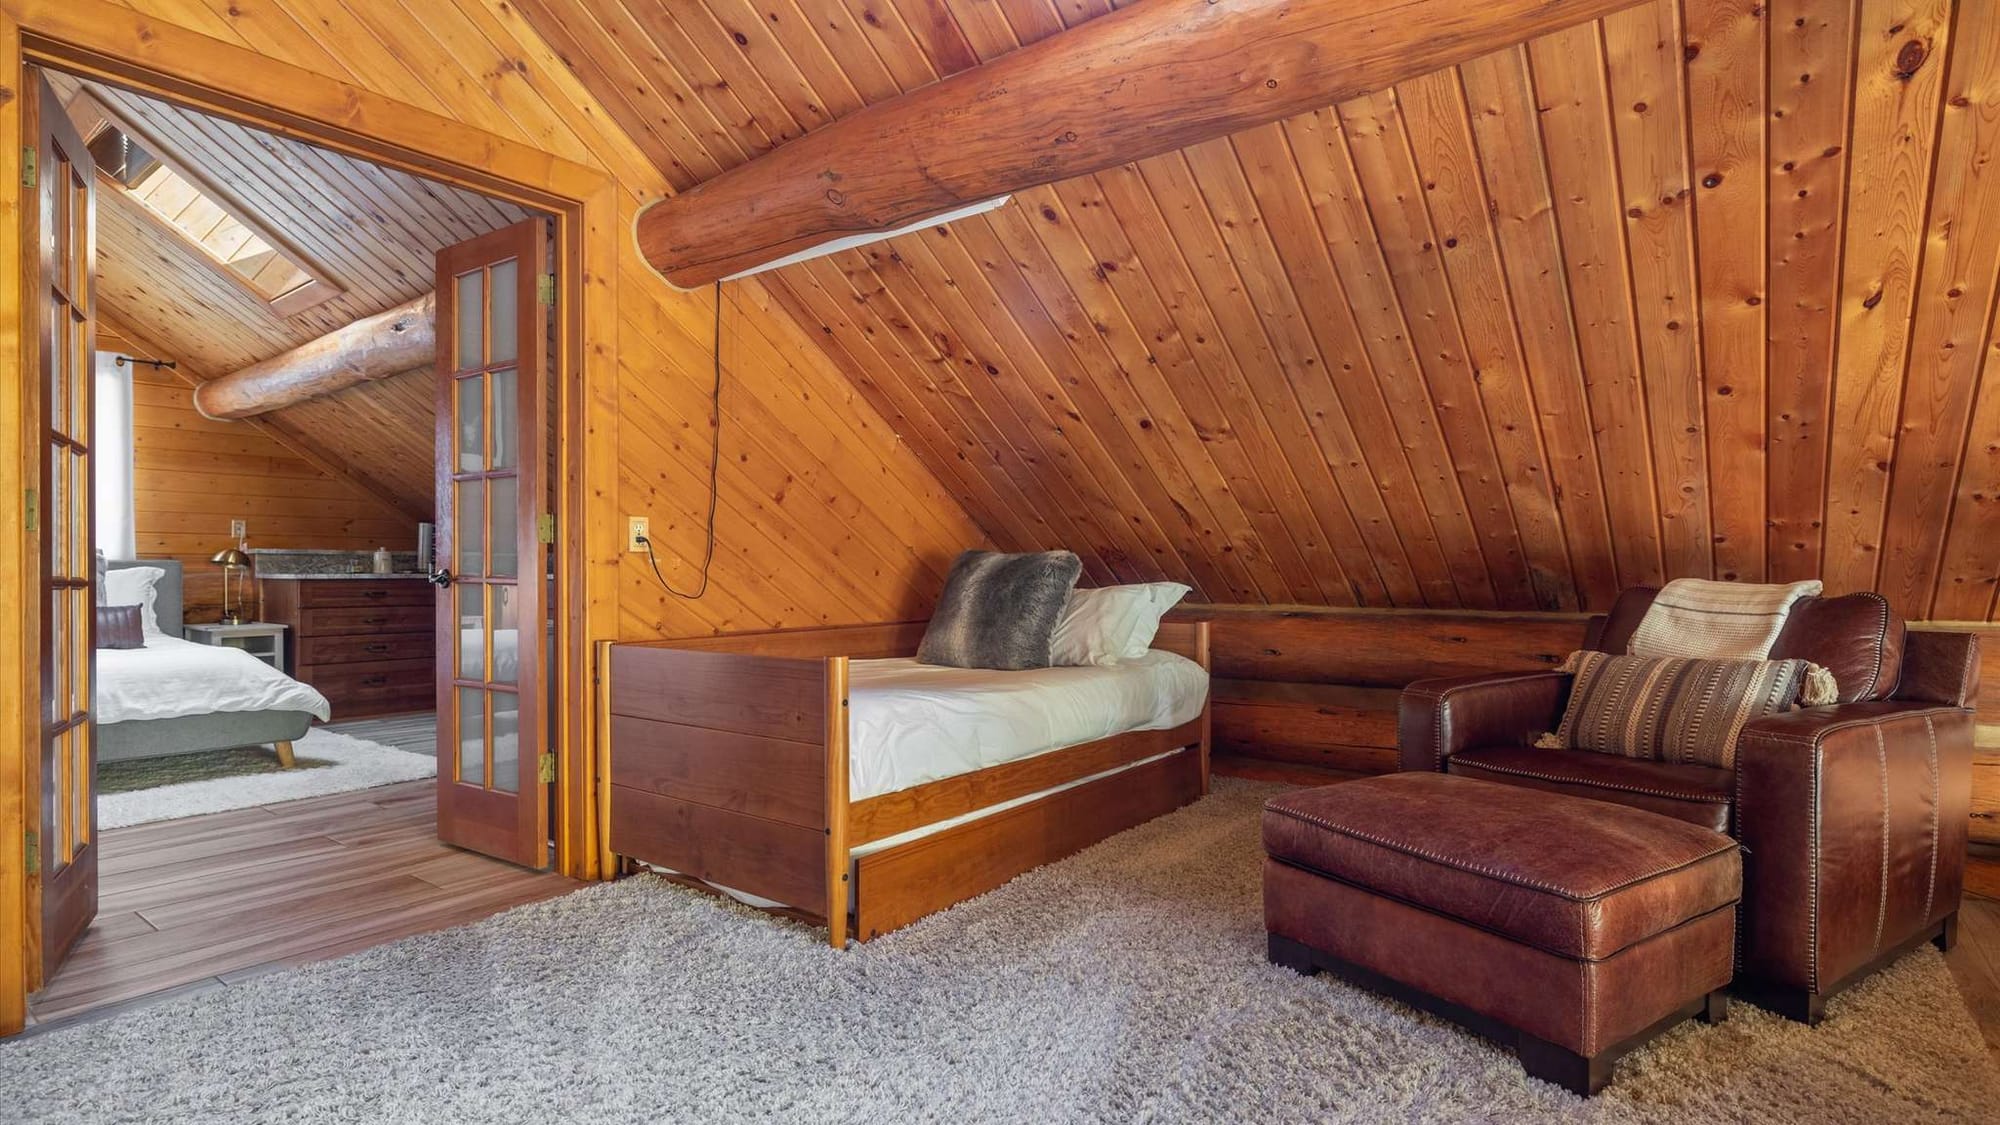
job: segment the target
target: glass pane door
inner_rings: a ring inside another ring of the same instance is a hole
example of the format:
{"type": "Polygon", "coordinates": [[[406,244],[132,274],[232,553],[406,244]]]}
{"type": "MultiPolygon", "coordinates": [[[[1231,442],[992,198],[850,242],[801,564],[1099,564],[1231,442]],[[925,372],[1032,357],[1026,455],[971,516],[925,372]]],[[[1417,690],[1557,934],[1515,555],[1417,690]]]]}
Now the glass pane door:
{"type": "Polygon", "coordinates": [[[541,628],[546,550],[535,531],[541,510],[546,318],[536,281],[544,272],[546,228],[535,219],[450,248],[439,255],[439,558],[452,577],[439,596],[439,671],[440,833],[447,841],[537,868],[547,863],[547,815],[539,767],[544,632],[541,628]]]}
{"type": "Polygon", "coordinates": [[[40,79],[36,193],[40,265],[39,303],[43,449],[38,516],[42,581],[42,661],[41,818],[35,846],[40,856],[39,870],[30,870],[40,894],[40,942],[33,948],[31,982],[39,984],[50,976],[96,914],[97,866],[94,795],[95,731],[91,718],[94,685],[95,549],[91,502],[93,463],[90,447],[94,384],[94,164],[53,91],[40,79]]]}

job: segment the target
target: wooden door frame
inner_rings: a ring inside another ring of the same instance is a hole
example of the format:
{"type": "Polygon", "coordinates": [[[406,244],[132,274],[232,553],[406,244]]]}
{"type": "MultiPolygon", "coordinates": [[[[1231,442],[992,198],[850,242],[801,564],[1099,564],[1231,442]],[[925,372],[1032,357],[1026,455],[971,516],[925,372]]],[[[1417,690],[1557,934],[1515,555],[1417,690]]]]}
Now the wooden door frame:
{"type": "MultiPolygon", "coordinates": [[[[12,158],[22,150],[27,67],[43,66],[109,82],[251,126],[549,212],[555,234],[559,316],[550,354],[560,386],[555,433],[562,482],[556,507],[560,569],[556,600],[558,675],[556,871],[581,879],[608,878],[599,808],[590,639],[611,637],[616,623],[615,535],[592,564],[593,528],[615,526],[618,257],[624,245],[617,182],[606,172],[102,0],[0,0],[0,153],[9,154],[8,174],[0,177],[0,261],[24,262],[23,190],[12,158]]],[[[23,833],[40,816],[36,772],[29,762],[30,724],[40,722],[39,613],[32,612],[39,541],[28,529],[27,490],[39,487],[39,432],[26,409],[39,396],[21,379],[0,380],[0,1036],[25,1026],[28,908],[23,833]]],[[[26,265],[0,271],[0,370],[35,371],[38,344],[27,323],[26,265]]]]}

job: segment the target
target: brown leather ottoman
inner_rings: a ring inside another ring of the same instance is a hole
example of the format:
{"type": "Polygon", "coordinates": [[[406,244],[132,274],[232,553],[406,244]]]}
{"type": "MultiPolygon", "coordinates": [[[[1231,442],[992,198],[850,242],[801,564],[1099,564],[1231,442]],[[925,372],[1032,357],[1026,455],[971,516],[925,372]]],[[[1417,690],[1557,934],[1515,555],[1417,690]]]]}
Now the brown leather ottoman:
{"type": "Polygon", "coordinates": [[[1626,806],[1436,773],[1400,773],[1294,793],[1269,801],[1263,816],[1265,913],[1271,961],[1309,974],[1321,970],[1443,1016],[1515,1049],[1527,1073],[1587,1096],[1609,1082],[1616,1058],[1690,1015],[1713,1023],[1725,1017],[1742,867],[1735,841],[1700,826],[1626,806]]]}

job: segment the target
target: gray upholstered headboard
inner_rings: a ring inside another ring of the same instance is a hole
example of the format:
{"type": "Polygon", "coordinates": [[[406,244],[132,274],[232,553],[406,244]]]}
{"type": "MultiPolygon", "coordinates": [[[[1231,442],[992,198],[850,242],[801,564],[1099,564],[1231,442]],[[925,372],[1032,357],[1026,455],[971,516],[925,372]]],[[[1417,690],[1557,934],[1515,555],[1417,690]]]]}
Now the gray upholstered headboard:
{"type": "Polygon", "coordinates": [[[182,564],[179,560],[164,559],[143,560],[106,560],[107,570],[118,570],[139,567],[153,567],[165,570],[165,574],[156,584],[155,611],[161,633],[174,638],[181,638],[183,625],[182,564]]]}

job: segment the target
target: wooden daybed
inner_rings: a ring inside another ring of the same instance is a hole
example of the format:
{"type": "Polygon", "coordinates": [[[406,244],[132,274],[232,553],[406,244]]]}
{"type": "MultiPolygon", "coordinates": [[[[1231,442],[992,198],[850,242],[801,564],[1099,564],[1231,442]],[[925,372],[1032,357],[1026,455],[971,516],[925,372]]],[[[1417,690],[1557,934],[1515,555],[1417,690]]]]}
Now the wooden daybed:
{"type": "MultiPolygon", "coordinates": [[[[850,803],[848,694],[849,661],[912,656],[923,636],[924,622],[770,632],[657,643],[601,643],[599,708],[608,743],[608,846],[627,868],[638,861],[785,905],[827,926],[831,945],[876,937],[1197,799],[1208,787],[1209,711],[1205,698],[1198,717],[1171,729],[1130,731],[850,803]],[[852,858],[853,849],[1034,794],[1034,800],[852,858]],[[1044,791],[1123,767],[1121,772],[1050,793],[1044,791]]],[[[1151,647],[1185,656],[1208,669],[1208,624],[1164,623],[1151,647]]]]}

